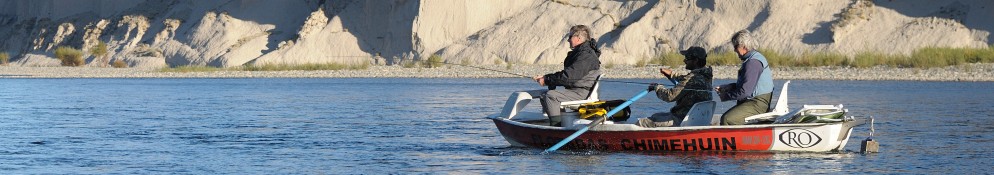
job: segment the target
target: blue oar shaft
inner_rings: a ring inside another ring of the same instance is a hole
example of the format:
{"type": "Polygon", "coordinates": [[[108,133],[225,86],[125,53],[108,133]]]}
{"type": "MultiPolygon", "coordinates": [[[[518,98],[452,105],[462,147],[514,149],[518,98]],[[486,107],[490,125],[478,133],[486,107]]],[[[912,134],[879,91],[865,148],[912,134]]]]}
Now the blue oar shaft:
{"type": "MultiPolygon", "coordinates": [[[[553,146],[545,150],[544,153],[555,151],[566,144],[587,131],[592,127],[596,125],[601,122],[594,122],[583,128],[579,130],[553,146]]],[[[623,109],[631,104],[635,101],[641,98],[647,94],[649,90],[644,90],[638,94],[619,106],[614,108],[605,115],[605,118],[612,116],[623,109]]]]}

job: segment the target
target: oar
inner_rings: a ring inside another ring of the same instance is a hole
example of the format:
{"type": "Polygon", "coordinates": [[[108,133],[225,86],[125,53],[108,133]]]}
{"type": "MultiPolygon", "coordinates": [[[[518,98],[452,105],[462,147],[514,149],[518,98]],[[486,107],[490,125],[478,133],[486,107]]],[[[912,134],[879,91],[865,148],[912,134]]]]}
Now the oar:
{"type": "Polygon", "coordinates": [[[566,144],[587,131],[592,127],[597,125],[604,121],[608,117],[612,116],[623,109],[644,96],[650,91],[644,90],[619,106],[613,109],[606,114],[605,117],[602,117],[591,123],[587,126],[579,130],[573,134],[551,147],[542,152],[546,153],[555,151],[566,144]]]}

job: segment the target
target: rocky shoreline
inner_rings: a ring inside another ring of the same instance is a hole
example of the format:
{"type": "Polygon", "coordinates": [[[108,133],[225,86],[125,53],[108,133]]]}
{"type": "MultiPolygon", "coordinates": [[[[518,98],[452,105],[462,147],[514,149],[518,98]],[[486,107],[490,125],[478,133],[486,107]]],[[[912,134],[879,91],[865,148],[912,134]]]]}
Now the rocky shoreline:
{"type": "MultiPolygon", "coordinates": [[[[549,65],[478,66],[477,68],[454,65],[448,65],[438,68],[405,68],[398,66],[374,66],[361,70],[280,71],[218,71],[196,72],[163,72],[158,69],[138,68],[59,67],[34,67],[0,66],[0,78],[487,78],[518,77],[539,75],[559,70],[562,67],[549,65]],[[480,68],[492,69],[485,70],[480,68]]],[[[895,80],[918,81],[994,81],[994,64],[972,64],[939,68],[897,68],[883,67],[863,68],[827,67],[774,68],[774,79],[854,80],[895,80]]],[[[661,66],[650,66],[640,67],[624,65],[618,66],[605,66],[604,71],[609,78],[661,78],[657,70],[661,66]]],[[[735,77],[737,67],[731,66],[714,66],[715,79],[731,79],[735,77]]],[[[673,68],[678,73],[687,73],[681,68],[673,68]]]]}

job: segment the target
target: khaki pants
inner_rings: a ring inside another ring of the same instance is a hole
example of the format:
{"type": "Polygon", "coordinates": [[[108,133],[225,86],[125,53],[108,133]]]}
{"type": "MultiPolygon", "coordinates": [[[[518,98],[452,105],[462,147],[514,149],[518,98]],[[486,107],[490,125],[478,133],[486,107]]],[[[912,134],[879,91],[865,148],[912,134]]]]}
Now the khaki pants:
{"type": "Polygon", "coordinates": [[[722,121],[722,125],[741,125],[745,124],[745,118],[753,115],[765,113],[769,110],[770,101],[772,98],[772,93],[766,93],[768,94],[763,94],[751,99],[740,101],[733,107],[721,116],[722,121]]]}
{"type": "Polygon", "coordinates": [[[647,128],[658,127],[678,126],[682,123],[683,117],[674,117],[671,113],[665,112],[659,112],[661,113],[656,113],[651,116],[647,118],[641,118],[637,121],[636,125],[647,128]]]}

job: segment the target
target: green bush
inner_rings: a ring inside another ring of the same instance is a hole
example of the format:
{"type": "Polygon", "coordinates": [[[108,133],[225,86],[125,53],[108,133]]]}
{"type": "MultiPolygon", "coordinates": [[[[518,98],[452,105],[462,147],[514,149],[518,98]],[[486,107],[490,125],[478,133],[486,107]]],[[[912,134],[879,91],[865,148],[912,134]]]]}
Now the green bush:
{"type": "Polygon", "coordinates": [[[101,66],[105,66],[108,64],[109,60],[110,59],[106,58],[108,51],[106,42],[100,41],[99,40],[98,44],[90,49],[90,53],[97,59],[94,60],[100,60],[99,63],[101,63],[101,66]]]}
{"type": "Polygon", "coordinates": [[[423,64],[427,67],[425,68],[434,68],[441,67],[444,63],[444,61],[440,56],[436,55],[432,55],[426,60],[426,64],[423,64]]]}
{"type": "Polygon", "coordinates": [[[678,67],[683,65],[683,62],[684,56],[676,52],[669,52],[662,54],[658,55],[650,60],[649,61],[650,64],[654,64],[673,67],[678,67]]]}
{"type": "Polygon", "coordinates": [[[866,68],[881,65],[888,65],[887,60],[892,60],[896,58],[895,56],[887,54],[883,54],[878,52],[862,52],[856,54],[853,58],[849,65],[849,66],[859,68],[866,68]]]}
{"type": "MultiPolygon", "coordinates": [[[[822,52],[816,52],[812,53],[806,53],[802,54],[799,58],[792,59],[792,63],[787,66],[795,67],[810,67],[833,66],[847,66],[848,62],[848,58],[844,55],[836,53],[822,52]]],[[[789,57],[785,59],[790,59],[789,57]]]]}
{"type": "Polygon", "coordinates": [[[55,57],[61,61],[61,65],[66,66],[81,66],[85,65],[85,61],[82,56],[84,54],[81,50],[66,46],[59,46],[55,51],[55,57]]]}
{"type": "Polygon", "coordinates": [[[9,54],[6,52],[0,52],[0,65],[7,65],[9,62],[9,54]]]}
{"type": "Polygon", "coordinates": [[[635,63],[636,68],[637,67],[645,67],[649,62],[649,60],[644,58],[640,59],[635,63]]]}
{"type": "MultiPolygon", "coordinates": [[[[852,57],[849,57],[840,53],[826,52],[810,52],[795,56],[781,54],[773,50],[767,49],[758,49],[767,59],[770,63],[772,67],[784,66],[785,67],[808,67],[831,66],[864,68],[876,66],[884,66],[904,68],[926,68],[950,66],[972,63],[994,63],[994,45],[986,48],[944,48],[930,47],[918,49],[913,52],[909,55],[895,54],[887,54],[874,51],[867,51],[858,53],[852,57]]],[[[727,52],[716,54],[709,54],[708,60],[710,65],[737,65],[741,63],[736,54],[732,52],[727,52]]]]}
{"type": "Polygon", "coordinates": [[[418,66],[418,62],[412,61],[403,61],[402,66],[404,68],[413,68],[417,66],[418,66]]]}
{"type": "MultiPolygon", "coordinates": [[[[796,66],[793,57],[779,53],[774,50],[768,49],[757,49],[767,60],[771,67],[785,67],[796,66]]],[[[737,55],[732,52],[733,54],[739,62],[739,64],[741,63],[741,59],[739,59],[737,55]]]]}
{"type": "Polygon", "coordinates": [[[708,54],[708,58],[707,58],[709,66],[710,65],[716,66],[721,65],[740,65],[743,61],[738,57],[736,53],[732,52],[723,52],[718,54],[710,53],[708,54]]]}

